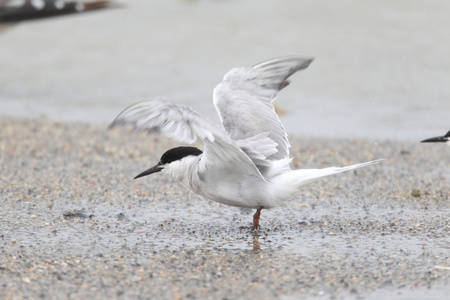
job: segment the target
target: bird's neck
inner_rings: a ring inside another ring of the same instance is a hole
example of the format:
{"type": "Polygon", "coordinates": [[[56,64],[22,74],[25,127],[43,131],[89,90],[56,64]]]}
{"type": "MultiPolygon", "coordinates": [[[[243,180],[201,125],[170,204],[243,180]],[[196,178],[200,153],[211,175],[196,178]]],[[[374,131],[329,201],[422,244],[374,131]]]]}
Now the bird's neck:
{"type": "Polygon", "coordinates": [[[167,173],[175,179],[183,182],[188,185],[192,179],[192,176],[197,176],[198,165],[199,157],[197,156],[188,156],[178,161],[174,162],[164,169],[164,173],[167,173]]]}

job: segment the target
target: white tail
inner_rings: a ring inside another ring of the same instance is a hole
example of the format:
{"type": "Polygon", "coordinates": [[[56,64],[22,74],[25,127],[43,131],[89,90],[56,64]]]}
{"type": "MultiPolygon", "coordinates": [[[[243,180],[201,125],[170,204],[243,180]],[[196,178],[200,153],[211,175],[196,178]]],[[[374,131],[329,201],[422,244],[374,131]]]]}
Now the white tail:
{"type": "Polygon", "coordinates": [[[344,167],[331,167],[320,169],[302,169],[289,171],[281,174],[271,179],[272,182],[286,193],[287,193],[286,197],[290,196],[297,191],[303,186],[308,184],[321,178],[332,175],[367,166],[377,164],[385,159],[376,160],[367,162],[344,167]]]}

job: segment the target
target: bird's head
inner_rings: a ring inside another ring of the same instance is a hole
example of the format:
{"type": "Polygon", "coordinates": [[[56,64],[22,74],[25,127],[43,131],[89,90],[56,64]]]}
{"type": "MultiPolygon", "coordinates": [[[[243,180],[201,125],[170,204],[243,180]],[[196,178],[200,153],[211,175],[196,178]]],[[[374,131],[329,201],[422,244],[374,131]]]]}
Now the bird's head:
{"type": "Polygon", "coordinates": [[[421,141],[421,143],[429,143],[434,142],[434,143],[438,142],[447,143],[450,147],[450,130],[446,135],[442,136],[435,137],[431,138],[421,141]]]}
{"type": "Polygon", "coordinates": [[[202,154],[201,150],[195,147],[188,147],[183,146],[179,147],[173,148],[164,153],[161,157],[159,162],[154,166],[148,169],[137,175],[134,179],[135,179],[165,170],[166,171],[172,171],[173,175],[175,175],[181,171],[186,171],[188,166],[185,164],[190,164],[192,161],[192,159],[202,154]]]}

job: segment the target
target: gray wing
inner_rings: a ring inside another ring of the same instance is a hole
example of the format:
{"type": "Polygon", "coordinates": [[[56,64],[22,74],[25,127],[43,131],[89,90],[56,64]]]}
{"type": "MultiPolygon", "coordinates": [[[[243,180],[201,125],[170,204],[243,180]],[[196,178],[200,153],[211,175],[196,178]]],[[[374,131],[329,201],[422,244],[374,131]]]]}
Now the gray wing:
{"type": "Polygon", "coordinates": [[[289,143],[286,132],[272,104],[273,100],[277,97],[279,91],[289,84],[288,78],[296,72],[309,66],[313,59],[309,58],[289,57],[283,57],[264,62],[256,65],[250,68],[236,68],[231,70],[224,76],[224,80],[214,89],[214,103],[225,129],[234,141],[245,140],[261,134],[268,134],[268,136],[276,145],[274,153],[267,157],[271,160],[285,159],[289,157],[289,143]]]}
{"type": "Polygon", "coordinates": [[[250,175],[254,175],[264,181],[265,180],[251,159],[243,152],[223,129],[199,114],[189,107],[171,103],[160,98],[150,101],[145,101],[134,104],[122,111],[109,126],[109,128],[127,124],[132,125],[135,129],[147,131],[151,133],[160,133],[178,141],[191,144],[195,142],[198,138],[204,142],[205,146],[203,154],[205,158],[200,161],[204,168],[223,168],[231,166],[235,166],[235,171],[250,175]]]}
{"type": "Polygon", "coordinates": [[[150,133],[160,133],[182,142],[191,144],[195,142],[198,138],[203,141],[208,140],[213,142],[216,136],[226,137],[227,134],[219,127],[187,106],[174,104],[161,98],[157,98],[151,101],[144,101],[133,104],[120,113],[109,126],[109,129],[119,125],[132,125],[135,129],[147,131],[150,133]]]}

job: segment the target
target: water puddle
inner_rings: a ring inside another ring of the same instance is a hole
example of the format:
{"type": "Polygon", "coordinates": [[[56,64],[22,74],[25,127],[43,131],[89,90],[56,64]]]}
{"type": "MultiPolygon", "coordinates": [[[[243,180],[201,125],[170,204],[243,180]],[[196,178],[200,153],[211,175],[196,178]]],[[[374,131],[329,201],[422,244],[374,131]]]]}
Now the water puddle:
{"type": "Polygon", "coordinates": [[[349,210],[338,215],[322,215],[319,211],[309,210],[306,217],[304,211],[280,209],[263,212],[261,230],[255,232],[249,228],[252,218],[251,213],[242,212],[238,209],[214,205],[207,207],[200,205],[170,209],[166,206],[145,208],[107,208],[103,205],[94,205],[85,203],[84,208],[64,207],[24,209],[16,212],[15,223],[6,224],[2,233],[4,241],[13,243],[21,248],[38,248],[46,252],[61,251],[68,254],[93,253],[100,255],[113,249],[124,248],[144,253],[151,252],[188,250],[197,251],[227,251],[280,252],[310,257],[321,255],[343,257],[381,255],[396,257],[418,257],[422,255],[446,255],[450,244],[450,238],[446,227],[439,228],[431,227],[425,219],[434,219],[434,224],[445,223],[446,214],[414,211],[371,211],[370,215],[363,211],[349,210]]]}

